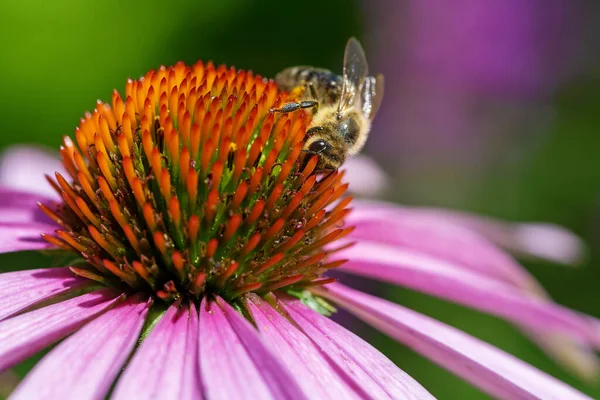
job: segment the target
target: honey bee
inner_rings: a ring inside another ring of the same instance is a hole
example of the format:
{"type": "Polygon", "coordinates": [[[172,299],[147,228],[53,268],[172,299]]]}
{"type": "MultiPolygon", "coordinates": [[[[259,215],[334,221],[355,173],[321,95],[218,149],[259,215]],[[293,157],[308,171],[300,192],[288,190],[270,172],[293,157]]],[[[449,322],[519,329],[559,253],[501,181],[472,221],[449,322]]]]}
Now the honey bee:
{"type": "Polygon", "coordinates": [[[298,101],[285,104],[280,108],[270,110],[273,112],[288,113],[303,109],[313,109],[312,123],[306,133],[303,150],[307,156],[318,155],[317,172],[338,169],[345,161],[347,157],[358,153],[363,147],[370,131],[372,121],[381,103],[383,92],[383,74],[376,77],[368,76],[368,66],[365,54],[359,42],[354,38],[349,38],[345,50],[342,77],[326,69],[303,66],[290,67],[277,74],[275,80],[280,90],[290,92],[298,101]]]}

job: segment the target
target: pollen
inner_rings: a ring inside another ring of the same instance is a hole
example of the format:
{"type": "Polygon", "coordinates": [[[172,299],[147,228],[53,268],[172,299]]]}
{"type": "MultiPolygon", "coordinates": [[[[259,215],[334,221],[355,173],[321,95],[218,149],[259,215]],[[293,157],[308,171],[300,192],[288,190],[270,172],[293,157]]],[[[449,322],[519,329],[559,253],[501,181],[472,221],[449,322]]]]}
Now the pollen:
{"type": "Polygon", "coordinates": [[[86,262],[72,268],[73,273],[103,284],[148,292],[168,302],[186,298],[192,301],[216,293],[230,301],[247,292],[265,294],[274,290],[302,288],[332,282],[321,273],[339,265],[327,264],[327,245],[349,233],[351,229],[342,226],[351,199],[344,196],[347,186],[342,181],[343,173],[336,171],[324,175],[315,173],[316,157],[304,161],[302,147],[310,116],[302,112],[279,114],[268,112],[288,101],[294,95],[279,91],[274,82],[245,71],[199,62],[190,67],[181,63],[151,71],[138,80],[128,80],[123,95],[114,90],[110,104],[98,101],[94,110],[85,114],[75,131],[74,140],[64,136],[60,154],[69,176],[56,175],[48,180],[64,201],[60,205],[40,204],[40,208],[60,226],[55,235],[44,235],[45,239],[54,245],[80,254],[86,262]]]}

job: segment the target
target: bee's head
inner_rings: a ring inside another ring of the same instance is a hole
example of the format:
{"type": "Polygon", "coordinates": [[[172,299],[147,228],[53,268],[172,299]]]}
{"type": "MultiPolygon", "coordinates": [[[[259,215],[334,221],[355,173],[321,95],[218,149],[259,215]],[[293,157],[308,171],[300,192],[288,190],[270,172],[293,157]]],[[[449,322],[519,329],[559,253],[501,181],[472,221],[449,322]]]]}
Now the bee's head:
{"type": "Polygon", "coordinates": [[[319,159],[315,171],[321,171],[334,170],[340,167],[344,162],[346,157],[343,146],[335,145],[338,144],[326,138],[316,135],[307,139],[303,149],[305,155],[304,159],[305,164],[313,155],[318,155],[319,159]]]}

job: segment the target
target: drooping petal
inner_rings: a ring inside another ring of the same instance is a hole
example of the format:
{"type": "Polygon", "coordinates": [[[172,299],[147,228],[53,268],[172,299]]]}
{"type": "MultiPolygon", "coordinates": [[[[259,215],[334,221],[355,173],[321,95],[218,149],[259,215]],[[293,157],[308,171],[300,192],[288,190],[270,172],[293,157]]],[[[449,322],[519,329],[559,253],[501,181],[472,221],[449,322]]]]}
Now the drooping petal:
{"type": "Polygon", "coordinates": [[[52,175],[56,172],[60,172],[63,176],[67,176],[66,170],[57,153],[47,151],[39,147],[18,145],[7,148],[0,155],[0,185],[15,190],[28,192],[54,198],[58,198],[57,194],[45,179],[44,174],[52,175]]]}
{"type": "Polygon", "coordinates": [[[25,378],[12,395],[11,399],[97,399],[104,399],[112,384],[135,345],[143,325],[148,309],[149,301],[139,296],[133,296],[90,322],[60,344],[44,357],[25,378]]]}
{"type": "Polygon", "coordinates": [[[195,305],[186,306],[171,305],[161,319],[144,340],[120,378],[111,399],[175,399],[186,400],[201,399],[202,395],[199,378],[197,354],[198,338],[198,316],[195,305]]]}
{"type": "Polygon", "coordinates": [[[0,274],[0,321],[9,317],[33,305],[57,295],[64,293],[72,289],[85,285],[87,281],[74,275],[68,268],[44,268],[46,269],[26,270],[0,274]]]}
{"type": "Polygon", "coordinates": [[[298,299],[284,298],[283,302],[287,311],[294,321],[335,364],[342,371],[368,394],[371,398],[378,399],[396,398],[401,399],[430,399],[434,398],[422,386],[371,345],[328,318],[321,315],[304,305],[298,299]]]}
{"type": "MultiPolygon", "coordinates": [[[[462,267],[513,285],[520,290],[550,301],[550,297],[537,281],[521,266],[482,235],[443,216],[432,212],[425,215],[421,211],[413,212],[411,208],[380,206],[383,211],[383,216],[378,212],[366,212],[360,204],[355,213],[351,213],[348,220],[356,226],[348,240],[370,240],[412,250],[454,263],[458,267],[462,267]]],[[[543,330],[535,332],[525,327],[524,332],[543,348],[551,357],[582,378],[589,380],[600,374],[600,363],[593,349],[583,343],[577,343],[567,336],[550,333],[543,330]]]]}
{"type": "Polygon", "coordinates": [[[267,347],[254,327],[224,301],[219,298],[215,301],[209,301],[205,298],[201,304],[199,336],[200,344],[199,348],[200,368],[204,393],[207,398],[224,400],[240,398],[259,399],[303,399],[307,398],[291,373],[275,353],[267,347]]]}
{"type": "Polygon", "coordinates": [[[513,223],[454,210],[423,207],[407,207],[382,202],[361,200],[353,203],[355,210],[349,217],[348,221],[356,221],[377,220],[384,221],[411,218],[434,224],[461,226],[482,235],[496,244],[519,256],[542,259],[566,265],[576,264],[584,258],[586,253],[586,247],[579,237],[566,229],[557,225],[546,223],[513,223]]]}
{"type": "Polygon", "coordinates": [[[40,233],[53,233],[58,227],[37,206],[37,201],[43,201],[47,204],[52,201],[46,197],[34,194],[22,192],[0,187],[0,253],[28,250],[40,250],[54,247],[40,237],[40,233]]]}
{"type": "Polygon", "coordinates": [[[394,216],[390,215],[384,220],[379,220],[378,214],[374,213],[371,217],[361,214],[359,208],[357,217],[354,212],[349,214],[348,223],[357,227],[349,236],[349,240],[370,240],[410,249],[442,259],[449,261],[497,279],[516,284],[532,284],[533,278],[518,264],[509,256],[501,251],[482,236],[459,225],[448,223],[435,218],[422,218],[411,213],[400,210],[394,210],[394,216]]]}
{"type": "Polygon", "coordinates": [[[365,321],[421,354],[465,379],[485,391],[499,398],[534,398],[562,400],[567,399],[588,399],[590,398],[560,381],[508,354],[467,334],[433,319],[385,300],[371,296],[338,284],[331,284],[324,288],[314,288],[317,293],[335,302],[365,321]]]}
{"type": "Polygon", "coordinates": [[[268,344],[293,373],[298,382],[306,392],[319,399],[358,399],[365,390],[343,372],[339,374],[332,368],[325,354],[301,331],[294,326],[266,302],[257,296],[250,296],[247,305],[255,323],[268,344]]]}
{"type": "Polygon", "coordinates": [[[512,286],[465,269],[444,261],[418,253],[382,244],[363,240],[351,247],[340,252],[339,256],[350,260],[339,269],[346,272],[390,282],[443,298],[493,314],[525,326],[550,331],[563,332],[600,348],[600,336],[593,328],[588,319],[575,312],[517,289],[512,286]]]}
{"type": "Polygon", "coordinates": [[[90,319],[104,311],[120,299],[119,294],[111,290],[103,289],[23,314],[14,317],[0,322],[0,371],[14,365],[66,336],[80,327],[90,319]]]}

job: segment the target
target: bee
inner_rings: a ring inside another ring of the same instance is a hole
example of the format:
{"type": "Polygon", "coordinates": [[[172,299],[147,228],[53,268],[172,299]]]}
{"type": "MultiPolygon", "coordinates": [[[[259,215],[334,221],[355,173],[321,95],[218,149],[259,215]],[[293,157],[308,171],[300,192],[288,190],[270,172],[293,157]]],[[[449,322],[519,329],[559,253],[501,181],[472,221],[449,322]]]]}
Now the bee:
{"type": "Polygon", "coordinates": [[[290,67],[277,74],[275,80],[280,90],[287,91],[298,101],[285,104],[281,108],[271,109],[271,112],[288,113],[303,109],[313,109],[313,118],[304,140],[303,151],[307,156],[318,155],[317,172],[338,169],[345,161],[348,156],[355,155],[363,148],[369,133],[372,121],[381,103],[383,92],[383,74],[376,77],[368,76],[368,64],[363,50],[359,42],[354,38],[349,38],[345,50],[342,77],[326,69],[304,66],[290,67]]]}

